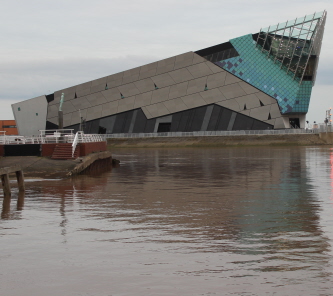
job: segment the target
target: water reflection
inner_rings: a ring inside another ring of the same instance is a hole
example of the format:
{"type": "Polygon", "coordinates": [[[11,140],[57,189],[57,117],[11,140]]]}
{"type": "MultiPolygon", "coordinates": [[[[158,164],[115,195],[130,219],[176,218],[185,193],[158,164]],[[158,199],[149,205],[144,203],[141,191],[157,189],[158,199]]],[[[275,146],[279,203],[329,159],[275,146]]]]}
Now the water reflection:
{"type": "MultiPolygon", "coordinates": [[[[181,290],[183,295],[194,295],[200,290],[203,294],[220,292],[220,279],[224,278],[226,293],[246,293],[250,284],[254,294],[263,294],[260,285],[265,285],[270,293],[289,294],[280,287],[292,287],[296,294],[318,295],[333,287],[331,277],[332,254],[331,245],[333,234],[329,230],[333,223],[328,217],[332,213],[323,211],[327,204],[332,202],[332,151],[328,148],[255,148],[196,149],[125,149],[114,152],[114,156],[121,161],[121,166],[105,173],[81,176],[69,180],[36,182],[27,185],[26,203],[23,211],[26,217],[12,215],[8,205],[3,208],[3,219],[23,220],[30,223],[37,208],[40,217],[47,222],[44,230],[50,238],[50,245],[60,243],[67,246],[54,260],[64,257],[74,258],[78,265],[84,265],[89,274],[103,273],[112,274],[116,293],[144,295],[146,291],[139,283],[146,274],[154,275],[156,281],[166,280],[171,283],[165,294],[174,294],[173,286],[188,287],[181,290]],[[130,277],[134,284],[132,289],[119,285],[119,282],[130,277]],[[118,270],[119,276],[111,272],[111,265],[118,270]],[[98,250],[92,254],[91,249],[98,250]]],[[[148,284],[159,293],[158,285],[153,281],[148,284]]],[[[6,235],[2,225],[0,220],[0,237],[6,235]]],[[[78,276],[84,276],[85,270],[78,271],[78,276]]]]}
{"type": "Polygon", "coordinates": [[[21,211],[23,210],[24,204],[25,192],[17,192],[17,201],[16,212],[13,213],[13,215],[11,215],[11,208],[12,196],[9,196],[3,197],[2,210],[1,215],[1,219],[15,219],[19,216],[16,215],[21,211]]]}

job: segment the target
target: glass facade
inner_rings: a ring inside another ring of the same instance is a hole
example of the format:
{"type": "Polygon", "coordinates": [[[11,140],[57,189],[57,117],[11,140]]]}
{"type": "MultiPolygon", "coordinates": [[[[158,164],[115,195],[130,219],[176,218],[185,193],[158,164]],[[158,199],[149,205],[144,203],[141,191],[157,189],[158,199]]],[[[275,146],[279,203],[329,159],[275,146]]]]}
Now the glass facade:
{"type": "Polygon", "coordinates": [[[317,13],[276,25],[261,29],[257,39],[257,47],[265,54],[276,63],[278,63],[282,69],[291,74],[293,78],[300,82],[303,80],[310,80],[314,82],[315,78],[316,64],[318,61],[326,17],[326,11],[317,13]]]}
{"type": "Polygon", "coordinates": [[[254,35],[250,34],[233,39],[223,45],[219,45],[219,51],[217,46],[196,52],[203,57],[243,80],[277,100],[282,114],[295,113],[306,113],[308,110],[312,87],[315,82],[316,74],[324,29],[326,18],[326,11],[324,11],[266,28],[261,29],[259,33],[254,35]]]}
{"type": "Polygon", "coordinates": [[[312,81],[304,81],[300,84],[297,80],[293,79],[291,71],[288,75],[285,71],[282,71],[280,65],[273,62],[273,60],[267,57],[265,53],[261,52],[256,45],[256,43],[253,39],[251,34],[240,37],[230,40],[230,41],[240,55],[237,57],[217,62],[215,64],[257,88],[267,94],[276,99],[279,105],[282,114],[291,113],[306,113],[308,110],[309,103],[312,87],[312,81]]]}

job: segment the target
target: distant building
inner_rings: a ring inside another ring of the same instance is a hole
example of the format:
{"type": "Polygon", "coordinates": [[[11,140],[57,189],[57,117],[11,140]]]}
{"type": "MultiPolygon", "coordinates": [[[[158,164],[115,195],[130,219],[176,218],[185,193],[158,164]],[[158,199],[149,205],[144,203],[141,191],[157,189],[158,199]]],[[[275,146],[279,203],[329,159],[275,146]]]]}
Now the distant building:
{"type": "MultiPolygon", "coordinates": [[[[5,135],[18,135],[18,132],[15,120],[0,120],[0,132],[1,132],[5,132],[5,135]]],[[[1,133],[2,136],[3,133],[1,133]]]]}
{"type": "Polygon", "coordinates": [[[42,96],[11,105],[21,135],[37,133],[39,129],[54,129],[58,127],[58,113],[60,97],[63,92],[66,98],[62,108],[64,115],[64,127],[78,130],[81,120],[86,121],[83,125],[85,133],[135,133],[237,130],[281,129],[290,128],[305,128],[305,117],[308,110],[312,88],[315,82],[327,11],[323,11],[266,28],[255,34],[247,34],[224,43],[193,52],[189,52],[136,68],[57,91],[52,94],[42,96]]]}

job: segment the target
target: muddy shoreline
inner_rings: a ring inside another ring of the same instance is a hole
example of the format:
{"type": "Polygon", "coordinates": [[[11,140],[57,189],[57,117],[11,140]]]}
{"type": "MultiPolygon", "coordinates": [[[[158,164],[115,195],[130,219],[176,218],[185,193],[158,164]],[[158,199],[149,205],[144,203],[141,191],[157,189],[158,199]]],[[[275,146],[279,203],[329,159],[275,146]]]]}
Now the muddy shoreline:
{"type": "MultiPolygon", "coordinates": [[[[66,178],[79,174],[88,168],[96,162],[101,166],[108,166],[112,164],[112,159],[110,151],[105,151],[103,152],[93,153],[86,156],[78,158],[74,160],[54,160],[48,157],[28,156],[22,156],[0,157],[0,167],[8,167],[16,165],[20,165],[24,173],[25,178],[59,179],[66,178]]],[[[14,174],[11,178],[15,178],[14,174]]]]}
{"type": "Polygon", "coordinates": [[[118,138],[108,139],[108,149],[117,148],[161,148],[194,147],[204,147],[211,148],[215,147],[246,146],[296,146],[319,145],[326,145],[331,144],[330,141],[323,136],[318,134],[292,134],[288,135],[258,135],[236,136],[229,136],[183,137],[165,137],[143,138],[128,138],[116,139],[118,138]]]}

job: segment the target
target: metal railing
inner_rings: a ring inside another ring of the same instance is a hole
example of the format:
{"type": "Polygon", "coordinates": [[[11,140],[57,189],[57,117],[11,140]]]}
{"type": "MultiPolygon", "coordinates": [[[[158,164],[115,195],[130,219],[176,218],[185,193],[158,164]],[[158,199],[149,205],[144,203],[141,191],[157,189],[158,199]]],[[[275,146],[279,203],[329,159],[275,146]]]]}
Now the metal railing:
{"type": "MultiPolygon", "coordinates": [[[[0,133],[0,144],[36,144],[59,143],[73,143],[75,136],[72,129],[64,129],[60,130],[40,130],[40,136],[22,136],[16,135],[6,136],[5,133],[0,133]]],[[[105,141],[106,139],[105,135],[95,134],[85,134],[82,132],[78,135],[77,144],[80,143],[98,142],[105,141]]]]}
{"type": "MultiPolygon", "coordinates": [[[[326,127],[321,126],[317,129],[295,129],[273,130],[250,130],[228,131],[208,131],[186,132],[176,132],[154,133],[130,133],[108,134],[85,134],[82,132],[73,133],[73,130],[42,130],[40,135],[28,137],[24,136],[6,136],[5,133],[0,134],[0,144],[22,144],[69,143],[76,144],[72,146],[75,152],[76,145],[80,143],[98,142],[102,142],[109,138],[143,138],[166,137],[185,137],[208,136],[237,136],[260,135],[279,135],[302,134],[316,134],[327,131],[326,127]]],[[[329,128],[328,132],[330,132],[329,128]]]]}
{"type": "Polygon", "coordinates": [[[208,131],[186,132],[176,132],[154,133],[129,133],[109,134],[105,134],[105,138],[142,138],[165,137],[185,137],[208,136],[236,136],[259,135],[277,135],[300,134],[317,134],[320,132],[319,129],[287,129],[283,130],[250,130],[228,131],[208,131]]]}
{"type": "Polygon", "coordinates": [[[99,134],[84,134],[84,132],[80,131],[78,131],[75,135],[75,136],[72,143],[72,156],[73,158],[77,145],[80,143],[101,142],[106,141],[106,139],[105,135],[99,134]]]}
{"type": "Polygon", "coordinates": [[[40,130],[39,141],[44,144],[45,143],[72,143],[74,139],[74,136],[73,129],[55,129],[53,130],[40,130]]]}

